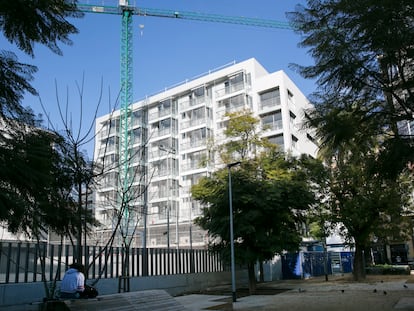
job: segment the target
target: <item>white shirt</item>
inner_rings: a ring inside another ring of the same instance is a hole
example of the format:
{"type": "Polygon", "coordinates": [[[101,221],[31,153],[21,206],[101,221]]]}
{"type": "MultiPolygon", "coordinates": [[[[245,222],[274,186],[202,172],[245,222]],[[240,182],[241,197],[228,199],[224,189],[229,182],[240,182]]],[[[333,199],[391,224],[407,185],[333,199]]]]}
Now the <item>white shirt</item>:
{"type": "Polygon", "coordinates": [[[62,281],[60,286],[61,292],[70,293],[83,292],[84,290],[84,285],[85,279],[84,274],[73,268],[70,268],[65,274],[62,281]]]}

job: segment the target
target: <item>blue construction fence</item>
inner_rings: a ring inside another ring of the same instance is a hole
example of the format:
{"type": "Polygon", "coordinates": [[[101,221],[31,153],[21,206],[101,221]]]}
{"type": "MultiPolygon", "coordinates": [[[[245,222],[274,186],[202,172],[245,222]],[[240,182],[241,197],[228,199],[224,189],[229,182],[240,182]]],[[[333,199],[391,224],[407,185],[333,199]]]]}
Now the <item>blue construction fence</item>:
{"type": "Polygon", "coordinates": [[[327,274],[340,274],[352,272],[354,252],[316,252],[305,252],[301,251],[296,253],[287,253],[282,256],[282,271],[283,279],[299,279],[320,276],[327,274]]]}

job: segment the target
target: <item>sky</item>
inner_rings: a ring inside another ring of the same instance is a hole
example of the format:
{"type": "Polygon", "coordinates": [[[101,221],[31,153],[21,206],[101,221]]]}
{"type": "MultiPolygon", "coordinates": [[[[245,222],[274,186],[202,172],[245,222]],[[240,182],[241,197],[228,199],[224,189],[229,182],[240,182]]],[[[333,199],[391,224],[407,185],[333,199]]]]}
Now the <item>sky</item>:
{"type": "MultiPolygon", "coordinates": [[[[133,100],[137,101],[178,83],[235,61],[240,62],[254,57],[270,72],[284,70],[307,97],[315,88],[315,81],[305,80],[288,65],[292,63],[303,65],[312,65],[312,60],[308,55],[306,49],[298,47],[301,38],[291,30],[266,28],[240,25],[166,18],[133,16],[133,100]]],[[[107,114],[115,104],[120,87],[120,60],[121,16],[113,15],[86,13],[83,18],[69,20],[78,28],[79,33],[70,37],[74,44],[70,46],[60,44],[64,56],[55,55],[48,49],[37,44],[34,59],[26,56],[0,36],[0,49],[11,50],[17,54],[21,62],[32,64],[38,67],[33,84],[40,96],[25,95],[23,106],[30,106],[37,114],[48,115],[52,126],[59,131],[64,127],[58,110],[59,105],[75,131],[79,129],[84,136],[93,121],[97,110],[97,117],[107,114]]],[[[286,12],[293,11],[297,3],[305,4],[306,0],[136,0],[130,0],[130,4],[143,8],[164,9],[231,16],[243,16],[287,22],[286,12]]],[[[79,0],[79,3],[92,4],[118,5],[118,0],[79,0]]],[[[92,158],[93,142],[84,147],[92,158]]]]}

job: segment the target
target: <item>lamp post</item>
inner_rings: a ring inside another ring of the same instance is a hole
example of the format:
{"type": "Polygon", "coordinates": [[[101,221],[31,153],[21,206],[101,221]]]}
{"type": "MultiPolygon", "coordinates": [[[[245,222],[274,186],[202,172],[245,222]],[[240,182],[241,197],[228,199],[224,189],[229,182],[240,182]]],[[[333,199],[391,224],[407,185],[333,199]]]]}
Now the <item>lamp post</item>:
{"type": "MultiPolygon", "coordinates": [[[[167,180],[168,194],[167,218],[167,244],[168,254],[170,250],[170,214],[172,202],[171,199],[172,195],[171,194],[173,186],[172,180],[171,180],[173,173],[173,168],[172,163],[169,163],[170,161],[172,162],[172,156],[176,154],[176,149],[167,146],[161,145],[159,145],[159,150],[166,152],[167,154],[171,156],[170,159],[167,159],[167,165],[167,169],[171,175],[167,180]],[[169,165],[170,167],[169,169],[168,167],[169,165]]],[[[178,220],[177,218],[176,229],[176,239],[178,239],[178,220]]]]}
{"type": "Polygon", "coordinates": [[[232,197],[232,193],[231,172],[231,168],[234,166],[240,165],[241,164],[240,160],[239,162],[235,162],[233,163],[227,164],[228,172],[229,194],[229,201],[230,223],[230,235],[231,257],[231,266],[232,288],[232,301],[236,303],[236,293],[235,272],[235,265],[234,244],[233,222],[233,216],[232,197]]]}

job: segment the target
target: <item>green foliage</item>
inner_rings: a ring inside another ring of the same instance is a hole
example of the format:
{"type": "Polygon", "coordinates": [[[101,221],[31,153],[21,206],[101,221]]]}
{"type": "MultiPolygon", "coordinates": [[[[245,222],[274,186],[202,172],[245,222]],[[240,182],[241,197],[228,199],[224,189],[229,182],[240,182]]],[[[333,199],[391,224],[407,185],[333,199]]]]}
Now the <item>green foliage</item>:
{"type": "MultiPolygon", "coordinates": [[[[34,45],[38,43],[46,46],[54,52],[60,55],[61,51],[58,45],[59,41],[68,44],[72,43],[68,36],[78,32],[76,28],[65,19],[71,17],[80,17],[84,15],[76,10],[76,2],[61,0],[42,0],[34,1],[16,0],[14,1],[0,1],[0,30],[3,34],[12,44],[16,44],[19,49],[31,56],[34,56],[34,45]]],[[[36,94],[35,90],[30,83],[33,79],[33,74],[37,71],[36,67],[18,62],[17,56],[13,52],[0,50],[0,119],[8,118],[15,119],[23,117],[27,118],[28,111],[19,104],[25,92],[36,94]]]]}
{"type": "Polygon", "coordinates": [[[366,273],[372,275],[410,275],[410,267],[407,265],[377,265],[370,267],[366,267],[366,273]]]}
{"type": "Polygon", "coordinates": [[[355,278],[364,277],[362,252],[374,235],[384,240],[390,237],[404,237],[407,231],[406,211],[411,208],[409,200],[413,183],[401,182],[407,161],[412,161],[413,148],[412,137],[400,133],[397,126],[399,121],[412,121],[414,105],[414,77],[412,73],[414,54],[414,29],[413,24],[414,8],[411,0],[380,1],[374,0],[349,1],[345,0],[308,0],[306,6],[300,6],[288,16],[303,38],[301,46],[307,48],[315,61],[311,66],[295,66],[305,78],[317,79],[318,88],[312,99],[316,109],[308,113],[308,126],[315,128],[321,143],[320,155],[326,162],[331,171],[323,207],[330,223],[342,225],[342,234],[357,247],[354,268],[355,278]]]}
{"type": "Polygon", "coordinates": [[[76,28],[65,19],[72,17],[80,17],[84,15],[80,12],[76,10],[76,1],[56,0],[44,0],[32,1],[16,0],[14,1],[2,1],[0,5],[1,18],[0,23],[0,29],[8,40],[12,43],[17,45],[21,50],[33,57],[33,48],[35,43],[39,43],[46,46],[55,53],[61,54],[61,51],[57,44],[60,41],[66,44],[72,43],[68,35],[78,33],[76,28]]]}
{"type": "Polygon", "coordinates": [[[71,215],[68,211],[71,207],[69,194],[71,188],[71,184],[63,170],[64,165],[53,146],[59,139],[50,133],[34,130],[25,135],[16,135],[11,139],[4,139],[0,151],[1,164],[0,201],[1,208],[0,219],[8,224],[9,230],[13,232],[22,231],[30,234],[38,234],[49,226],[59,232],[66,227],[71,215]]]}
{"type": "MultiPolygon", "coordinates": [[[[26,91],[36,95],[36,90],[29,84],[38,68],[20,63],[14,53],[6,51],[0,51],[0,119],[1,123],[0,140],[0,220],[6,222],[11,232],[23,231],[28,234],[37,236],[45,229],[51,229],[58,233],[74,232],[81,219],[76,214],[77,208],[73,198],[73,187],[81,177],[78,172],[73,172],[74,164],[70,149],[59,135],[37,129],[40,125],[29,108],[22,107],[20,103],[26,91]]],[[[44,45],[57,54],[62,54],[58,43],[71,44],[70,35],[78,33],[76,28],[66,18],[84,16],[76,9],[76,2],[61,0],[49,0],[31,1],[17,0],[15,1],[1,1],[0,6],[0,30],[9,41],[30,56],[34,56],[34,47],[36,43],[44,45]]],[[[87,223],[94,223],[91,213],[83,213],[87,223]]],[[[81,156],[76,159],[79,163],[85,159],[81,156]]],[[[90,174],[86,169],[81,174],[90,174]]]]}
{"type": "MultiPolygon", "coordinates": [[[[79,235],[83,230],[87,231],[87,226],[97,224],[91,212],[84,207],[82,194],[92,177],[92,170],[84,155],[78,152],[79,144],[72,144],[57,134],[40,129],[41,122],[35,118],[30,108],[25,108],[20,104],[26,91],[36,96],[36,91],[30,84],[37,70],[35,66],[20,63],[14,53],[1,50],[0,55],[0,221],[6,224],[11,232],[24,232],[38,241],[48,229],[62,235],[79,235]]],[[[69,36],[77,33],[77,29],[66,19],[84,15],[76,9],[76,1],[58,0],[13,0],[15,1],[0,1],[0,30],[8,41],[30,56],[34,58],[34,45],[39,44],[47,47],[56,54],[63,54],[58,43],[72,44],[69,36]]],[[[50,293],[43,274],[44,284],[48,298],[50,293]]],[[[82,239],[78,238],[79,246],[77,256],[81,256],[80,247],[82,239]]],[[[41,266],[45,268],[45,258],[40,256],[41,266]]],[[[70,132],[69,126],[65,131],[70,132]]]]}
{"type": "Polygon", "coordinates": [[[23,98],[24,93],[27,91],[33,94],[37,93],[31,86],[29,82],[33,80],[33,73],[35,73],[37,69],[33,66],[23,64],[18,62],[14,53],[4,51],[0,51],[0,118],[4,120],[5,118],[20,119],[28,112],[19,103],[23,98]]]}
{"type": "MultiPolygon", "coordinates": [[[[236,261],[251,268],[256,261],[271,259],[276,254],[288,250],[298,250],[301,237],[298,227],[305,219],[308,212],[317,200],[316,194],[317,184],[325,172],[321,162],[306,156],[298,158],[290,158],[279,151],[277,146],[260,137],[260,132],[258,128],[258,119],[253,117],[250,111],[241,111],[228,114],[229,123],[225,133],[232,140],[219,149],[222,160],[227,164],[242,159],[240,166],[231,167],[233,215],[234,225],[234,237],[236,261]]],[[[209,232],[213,240],[210,246],[213,250],[220,250],[226,259],[230,258],[230,243],[229,178],[229,168],[224,168],[217,171],[210,176],[201,179],[197,184],[192,187],[192,197],[206,206],[203,211],[203,215],[196,219],[196,223],[209,232]]]]}
{"type": "Polygon", "coordinates": [[[247,110],[243,110],[226,114],[226,117],[229,117],[229,123],[224,132],[225,136],[232,139],[219,148],[220,152],[220,156],[225,163],[231,162],[233,158],[244,159],[248,157],[256,156],[257,152],[257,148],[259,148],[266,145],[266,140],[262,139],[258,130],[259,120],[253,116],[251,111],[247,110]]]}
{"type": "Polygon", "coordinates": [[[356,2],[351,2],[347,0],[308,0],[307,7],[298,6],[295,12],[289,14],[290,19],[297,30],[304,37],[300,45],[308,49],[316,64],[309,66],[297,66],[303,76],[316,79],[323,93],[339,93],[351,99],[347,102],[355,102],[359,101],[370,111],[375,113],[374,118],[381,118],[385,115],[394,120],[402,116],[407,120],[411,120],[414,99],[412,91],[413,83],[411,70],[408,61],[414,57],[414,31],[412,18],[414,11],[411,0],[380,1],[374,0],[364,0],[356,2]],[[384,105],[384,99],[389,102],[384,105]]]}
{"type": "MultiPolygon", "coordinates": [[[[301,171],[295,171],[295,162],[288,164],[284,163],[282,154],[272,154],[273,158],[264,156],[260,159],[269,165],[268,171],[258,167],[254,160],[247,160],[238,168],[234,167],[231,174],[232,184],[234,234],[237,262],[246,264],[261,260],[271,259],[276,254],[286,250],[297,250],[301,238],[297,228],[298,223],[303,220],[304,214],[314,201],[314,197],[306,180],[302,178],[301,171]],[[285,172],[277,178],[262,178],[268,174],[272,176],[276,175],[272,170],[285,172]]],[[[203,215],[197,219],[196,223],[209,232],[214,239],[212,247],[224,251],[228,256],[229,236],[229,219],[228,169],[223,169],[215,172],[212,176],[201,179],[199,183],[192,188],[192,197],[209,206],[203,210],[203,215]]]]}

